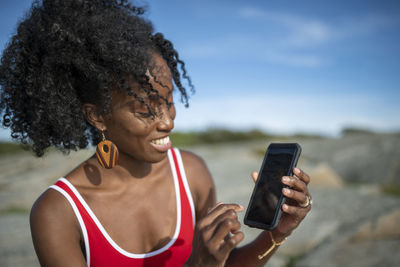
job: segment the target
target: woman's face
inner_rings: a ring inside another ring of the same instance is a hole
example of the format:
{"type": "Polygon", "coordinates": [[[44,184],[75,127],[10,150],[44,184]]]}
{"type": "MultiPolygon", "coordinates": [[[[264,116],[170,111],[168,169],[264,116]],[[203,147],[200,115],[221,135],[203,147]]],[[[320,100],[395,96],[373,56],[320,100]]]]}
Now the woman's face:
{"type": "Polygon", "coordinates": [[[105,133],[107,139],[112,141],[118,147],[120,160],[125,156],[133,158],[136,160],[155,163],[160,161],[166,157],[168,149],[171,147],[169,136],[174,126],[174,121],[176,114],[175,106],[173,104],[173,88],[171,75],[170,71],[165,62],[159,55],[155,54],[154,59],[155,66],[150,74],[148,70],[147,74],[154,89],[158,91],[160,98],[148,98],[144,92],[138,88],[138,84],[132,83],[133,92],[134,92],[144,99],[145,103],[149,105],[156,112],[156,116],[152,116],[147,107],[133,96],[129,96],[126,92],[116,91],[112,93],[111,108],[110,113],[104,117],[105,133]],[[167,104],[161,97],[167,100],[167,104]]]}

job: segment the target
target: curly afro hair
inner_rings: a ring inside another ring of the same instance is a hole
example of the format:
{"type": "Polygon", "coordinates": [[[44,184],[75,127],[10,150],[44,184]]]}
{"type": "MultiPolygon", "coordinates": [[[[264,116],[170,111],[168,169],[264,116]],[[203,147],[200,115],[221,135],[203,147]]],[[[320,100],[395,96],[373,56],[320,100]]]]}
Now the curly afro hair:
{"type": "Polygon", "coordinates": [[[89,103],[104,106],[104,113],[108,112],[112,89],[124,90],[144,104],[146,100],[131,92],[126,80],[128,76],[134,78],[148,97],[158,94],[149,81],[146,71],[150,70],[152,54],[157,53],[165,60],[171,72],[174,83],[181,93],[181,101],[188,106],[188,94],[182,83],[183,78],[194,93],[194,88],[186,72],[184,62],[180,60],[171,42],[164,38],[161,33],[155,33],[151,22],[143,18],[144,8],[134,6],[125,0],[36,0],[29,11],[18,25],[17,32],[12,38],[3,52],[0,68],[0,110],[3,126],[10,127],[12,138],[32,147],[35,154],[40,157],[44,154],[46,148],[54,146],[67,153],[71,150],[86,148],[89,143],[96,144],[99,140],[99,132],[85,120],[82,110],[82,104],[89,103]]]}

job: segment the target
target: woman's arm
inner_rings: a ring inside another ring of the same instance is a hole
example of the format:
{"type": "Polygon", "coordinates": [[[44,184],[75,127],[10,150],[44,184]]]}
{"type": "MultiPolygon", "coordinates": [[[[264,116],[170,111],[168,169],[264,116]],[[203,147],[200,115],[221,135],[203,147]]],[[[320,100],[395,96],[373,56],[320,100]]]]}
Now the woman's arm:
{"type": "MultiPolygon", "coordinates": [[[[258,259],[258,255],[264,254],[273,244],[267,231],[262,232],[255,240],[247,245],[240,248],[235,248],[244,238],[243,234],[240,230],[240,222],[238,221],[237,212],[244,210],[240,205],[219,203],[215,207],[215,187],[210,174],[203,160],[192,153],[184,152],[182,154],[186,172],[195,202],[196,208],[197,221],[193,246],[193,251],[187,266],[263,266],[268,260],[274,252],[276,248],[261,260],[258,259]]],[[[295,177],[290,177],[288,181],[282,181],[293,188],[289,193],[283,192],[289,200],[290,205],[283,204],[283,214],[280,223],[277,228],[272,234],[275,241],[279,243],[293,231],[303,219],[309,211],[311,207],[303,208],[299,207],[298,203],[304,203],[307,194],[309,195],[307,187],[309,180],[308,175],[298,169],[295,169],[295,177]]],[[[252,179],[256,179],[257,175],[255,172],[252,179]]]]}
{"type": "Polygon", "coordinates": [[[81,248],[80,243],[81,237],[79,225],[71,206],[65,198],[57,191],[50,189],[41,195],[33,205],[30,216],[30,221],[33,243],[41,266],[75,266],[79,267],[87,266],[81,248]]]}
{"type": "Polygon", "coordinates": [[[239,231],[240,225],[236,213],[244,209],[240,205],[219,203],[216,205],[215,187],[210,174],[203,160],[192,153],[183,151],[181,153],[187,177],[194,201],[197,219],[193,243],[193,248],[192,253],[186,265],[187,266],[224,266],[225,262],[233,248],[242,241],[244,237],[243,233],[239,231]]]}
{"type": "MultiPolygon", "coordinates": [[[[311,209],[311,204],[306,207],[301,207],[299,203],[306,203],[307,198],[310,194],[307,187],[310,180],[309,176],[299,168],[295,168],[294,171],[295,176],[291,177],[283,177],[282,182],[291,188],[289,191],[283,190],[283,193],[287,198],[286,204],[282,206],[283,213],[278,227],[271,233],[273,238],[276,243],[282,242],[302,221],[311,209]]],[[[233,250],[225,265],[228,266],[241,266],[245,263],[249,266],[263,266],[273,254],[279,246],[277,246],[260,260],[258,256],[263,254],[270,249],[273,245],[270,234],[266,231],[264,231],[252,242],[245,246],[233,250]]],[[[258,175],[255,171],[252,175],[253,180],[256,181],[258,175]]]]}

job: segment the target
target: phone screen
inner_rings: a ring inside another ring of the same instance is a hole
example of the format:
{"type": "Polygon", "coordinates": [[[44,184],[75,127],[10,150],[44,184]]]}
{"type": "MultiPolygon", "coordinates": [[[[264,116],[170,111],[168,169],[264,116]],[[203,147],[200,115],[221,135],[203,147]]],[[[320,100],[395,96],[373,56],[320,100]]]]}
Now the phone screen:
{"type": "Polygon", "coordinates": [[[292,169],[295,163],[296,156],[298,152],[298,147],[294,145],[290,146],[285,145],[281,146],[278,144],[276,145],[271,145],[268,150],[260,173],[259,174],[257,185],[252,197],[252,199],[246,215],[247,220],[269,226],[273,225],[276,219],[276,210],[281,208],[279,204],[281,198],[283,185],[281,181],[282,176],[291,175],[292,169]]]}

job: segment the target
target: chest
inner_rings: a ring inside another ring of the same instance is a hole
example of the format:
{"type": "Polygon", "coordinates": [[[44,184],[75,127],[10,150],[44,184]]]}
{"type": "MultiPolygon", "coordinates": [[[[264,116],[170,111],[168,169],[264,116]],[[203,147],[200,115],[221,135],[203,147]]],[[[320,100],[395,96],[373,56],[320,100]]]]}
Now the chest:
{"type": "Polygon", "coordinates": [[[177,215],[180,204],[178,199],[174,181],[171,176],[166,176],[166,180],[161,180],[154,184],[145,188],[128,188],[115,192],[87,192],[82,195],[91,209],[106,232],[115,243],[126,251],[137,254],[153,251],[162,247],[168,243],[172,238],[176,230],[177,222],[177,215]]]}

